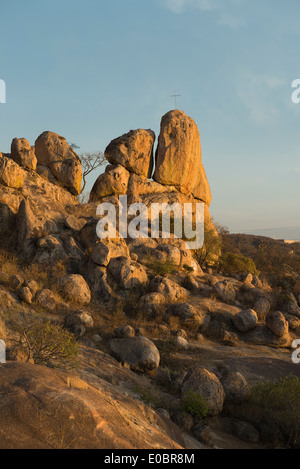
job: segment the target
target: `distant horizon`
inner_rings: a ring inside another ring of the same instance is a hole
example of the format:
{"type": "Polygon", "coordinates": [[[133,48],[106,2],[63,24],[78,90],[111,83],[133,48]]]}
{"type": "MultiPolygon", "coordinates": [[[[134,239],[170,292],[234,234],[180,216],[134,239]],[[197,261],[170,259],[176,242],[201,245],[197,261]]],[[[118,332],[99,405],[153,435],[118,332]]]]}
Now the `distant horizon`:
{"type": "Polygon", "coordinates": [[[288,227],[266,228],[251,229],[243,230],[238,230],[230,231],[230,233],[235,234],[245,234],[269,237],[273,239],[282,240],[280,239],[288,240],[292,240],[300,242],[300,226],[296,226],[292,227],[288,227]]]}

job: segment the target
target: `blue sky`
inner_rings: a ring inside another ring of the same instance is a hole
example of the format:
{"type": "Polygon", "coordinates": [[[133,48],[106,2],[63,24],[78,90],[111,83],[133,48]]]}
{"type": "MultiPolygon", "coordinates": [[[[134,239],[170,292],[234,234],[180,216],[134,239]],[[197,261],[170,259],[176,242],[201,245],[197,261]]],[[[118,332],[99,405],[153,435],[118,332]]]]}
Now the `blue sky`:
{"type": "MultiPolygon", "coordinates": [[[[46,129],[56,132],[79,145],[82,151],[104,150],[110,140],[132,129],[151,128],[158,134],[161,116],[175,106],[171,96],[176,89],[180,95],[178,107],[195,119],[200,131],[203,160],[213,194],[211,210],[215,220],[235,231],[264,228],[300,226],[299,210],[300,188],[300,105],[291,103],[292,81],[300,76],[300,3],[296,0],[96,0],[1,0],[0,7],[2,41],[0,47],[0,79],[5,80],[7,88],[7,104],[0,104],[0,151],[8,152],[13,137],[25,137],[33,144],[38,135],[46,129]]],[[[89,188],[98,176],[95,172],[89,180],[89,188]]]]}

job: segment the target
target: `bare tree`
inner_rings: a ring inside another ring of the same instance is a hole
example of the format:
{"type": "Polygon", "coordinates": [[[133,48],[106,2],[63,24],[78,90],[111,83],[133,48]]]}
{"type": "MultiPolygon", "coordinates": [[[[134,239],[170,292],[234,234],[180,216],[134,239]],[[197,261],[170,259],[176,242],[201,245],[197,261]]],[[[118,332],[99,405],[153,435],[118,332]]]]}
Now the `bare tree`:
{"type": "MultiPolygon", "coordinates": [[[[78,155],[80,159],[82,167],[83,177],[83,183],[81,191],[81,195],[82,194],[86,186],[86,179],[89,174],[96,169],[101,166],[105,164],[106,160],[103,152],[100,151],[96,152],[81,153],[78,155]]],[[[76,150],[81,149],[79,148],[81,147],[74,143],[69,143],[70,147],[74,150],[76,150]]]]}
{"type": "Polygon", "coordinates": [[[93,171],[99,167],[104,165],[106,161],[104,155],[104,153],[100,151],[96,152],[88,153],[81,153],[79,156],[81,162],[83,174],[83,183],[81,191],[82,194],[86,186],[86,179],[89,174],[93,171]]]}

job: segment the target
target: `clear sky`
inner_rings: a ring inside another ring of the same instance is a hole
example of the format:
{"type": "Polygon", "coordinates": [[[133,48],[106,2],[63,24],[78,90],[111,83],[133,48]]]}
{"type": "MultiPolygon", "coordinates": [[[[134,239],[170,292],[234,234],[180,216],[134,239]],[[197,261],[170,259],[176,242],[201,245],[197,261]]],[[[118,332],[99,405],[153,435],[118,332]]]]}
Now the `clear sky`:
{"type": "MultiPolygon", "coordinates": [[[[7,104],[0,104],[0,151],[8,152],[13,137],[25,137],[33,144],[38,135],[45,130],[54,131],[80,146],[81,151],[104,150],[110,140],[132,129],[151,128],[158,134],[161,116],[175,106],[171,96],[176,90],[180,95],[178,107],[195,119],[200,131],[203,159],[213,196],[211,211],[214,219],[235,231],[264,228],[300,226],[300,105],[291,103],[292,81],[300,76],[300,0],[25,0],[0,0],[1,34],[0,57],[0,79],[5,80],[7,88],[7,104]]],[[[96,173],[89,179],[89,188],[97,177],[96,173]]]]}

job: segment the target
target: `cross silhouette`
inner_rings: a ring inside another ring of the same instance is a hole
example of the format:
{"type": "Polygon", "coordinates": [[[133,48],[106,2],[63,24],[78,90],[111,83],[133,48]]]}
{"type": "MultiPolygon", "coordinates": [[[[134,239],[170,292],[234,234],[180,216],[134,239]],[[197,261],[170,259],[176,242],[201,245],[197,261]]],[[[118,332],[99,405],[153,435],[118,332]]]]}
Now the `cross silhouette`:
{"type": "Polygon", "coordinates": [[[175,98],[175,109],[177,109],[177,97],[180,97],[182,95],[177,94],[175,90],[175,94],[170,96],[175,98]]]}

